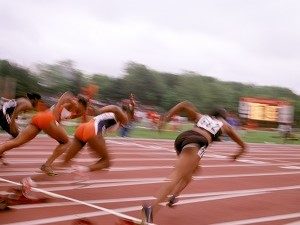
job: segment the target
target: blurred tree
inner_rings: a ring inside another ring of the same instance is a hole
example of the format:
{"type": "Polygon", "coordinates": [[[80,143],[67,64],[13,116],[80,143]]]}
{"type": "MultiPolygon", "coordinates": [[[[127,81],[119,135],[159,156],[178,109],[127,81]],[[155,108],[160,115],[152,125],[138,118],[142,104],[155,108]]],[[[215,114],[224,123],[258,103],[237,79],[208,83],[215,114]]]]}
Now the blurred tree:
{"type": "Polygon", "coordinates": [[[90,78],[91,82],[97,84],[99,87],[99,91],[97,96],[96,97],[97,100],[104,101],[108,101],[111,99],[111,95],[112,87],[114,82],[113,79],[108,77],[108,76],[101,74],[95,74],[90,78]]]}
{"type": "Polygon", "coordinates": [[[67,91],[71,91],[75,94],[80,93],[81,88],[84,82],[83,83],[84,76],[79,70],[74,67],[74,62],[70,60],[64,60],[52,65],[53,64],[40,64],[36,65],[37,70],[37,74],[40,78],[40,83],[49,94],[56,94],[61,93],[67,91]]]}
{"type": "Polygon", "coordinates": [[[82,87],[91,82],[99,86],[100,89],[96,97],[99,100],[108,102],[112,100],[116,102],[128,97],[130,93],[134,93],[140,104],[152,105],[159,109],[167,110],[177,103],[184,100],[188,100],[194,103],[201,112],[208,112],[212,107],[221,105],[234,112],[237,112],[240,97],[261,97],[281,99],[292,101],[295,107],[295,120],[298,126],[300,126],[300,97],[287,88],[271,86],[258,86],[251,84],[245,84],[237,82],[224,82],[209,76],[205,76],[189,71],[185,71],[180,74],[164,73],[150,69],[144,65],[133,62],[130,62],[125,65],[125,76],[118,78],[112,78],[106,75],[100,74],[95,74],[89,77],[76,69],[73,61],[69,60],[61,61],[55,64],[41,64],[37,65],[37,72],[34,74],[30,71],[5,60],[0,60],[0,79],[4,80],[8,78],[16,81],[16,91],[18,95],[23,95],[27,92],[32,91],[40,92],[45,90],[47,94],[55,95],[68,90],[79,93],[82,87]]]}
{"type": "MultiPolygon", "coordinates": [[[[0,60],[0,75],[2,82],[3,82],[8,79],[16,82],[15,92],[16,96],[23,96],[28,92],[37,92],[41,89],[38,83],[39,79],[33,75],[30,71],[16,64],[11,63],[6,60],[0,60]]],[[[3,91],[2,88],[1,91],[3,91]]]]}
{"type": "Polygon", "coordinates": [[[127,74],[125,75],[124,80],[124,84],[123,88],[125,89],[125,95],[129,95],[130,93],[134,93],[137,98],[142,102],[149,105],[155,105],[160,106],[166,87],[160,75],[154,71],[148,69],[146,66],[132,62],[131,62],[126,65],[125,70],[127,74]]]}

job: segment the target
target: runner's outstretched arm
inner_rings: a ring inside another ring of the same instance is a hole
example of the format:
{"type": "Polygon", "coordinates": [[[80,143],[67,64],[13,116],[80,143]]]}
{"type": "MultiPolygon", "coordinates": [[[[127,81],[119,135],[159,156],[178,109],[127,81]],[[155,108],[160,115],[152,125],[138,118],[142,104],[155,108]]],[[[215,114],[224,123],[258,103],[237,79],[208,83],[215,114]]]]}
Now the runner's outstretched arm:
{"type": "Polygon", "coordinates": [[[183,112],[187,113],[188,119],[190,121],[195,122],[201,115],[198,111],[196,107],[191,103],[187,101],[184,101],[179,103],[169,110],[169,111],[166,115],[162,117],[160,121],[159,128],[160,130],[165,124],[165,123],[170,121],[173,116],[183,112]]]}
{"type": "Polygon", "coordinates": [[[239,136],[229,124],[225,122],[226,123],[224,127],[225,127],[225,131],[232,140],[237,143],[240,147],[240,148],[239,152],[232,156],[232,159],[235,160],[241,156],[241,155],[245,153],[247,146],[242,140],[239,136]]]}
{"type": "Polygon", "coordinates": [[[117,106],[113,105],[107,105],[109,106],[105,106],[101,108],[97,108],[96,111],[96,112],[98,115],[103,113],[107,113],[110,112],[115,114],[117,121],[121,123],[122,124],[126,124],[128,122],[128,118],[125,112],[123,112],[121,108],[117,106]]]}

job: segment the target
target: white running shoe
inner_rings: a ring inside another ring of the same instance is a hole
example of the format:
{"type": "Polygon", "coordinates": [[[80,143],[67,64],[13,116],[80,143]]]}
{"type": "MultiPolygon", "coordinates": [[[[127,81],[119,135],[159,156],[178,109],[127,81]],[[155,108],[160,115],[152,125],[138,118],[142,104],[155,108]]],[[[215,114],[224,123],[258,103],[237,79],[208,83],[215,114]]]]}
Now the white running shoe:
{"type": "Polygon", "coordinates": [[[21,188],[22,192],[25,197],[28,197],[29,193],[32,191],[32,187],[36,187],[37,186],[36,182],[35,182],[29,177],[25,177],[27,178],[23,178],[20,183],[21,183],[21,188]]]}

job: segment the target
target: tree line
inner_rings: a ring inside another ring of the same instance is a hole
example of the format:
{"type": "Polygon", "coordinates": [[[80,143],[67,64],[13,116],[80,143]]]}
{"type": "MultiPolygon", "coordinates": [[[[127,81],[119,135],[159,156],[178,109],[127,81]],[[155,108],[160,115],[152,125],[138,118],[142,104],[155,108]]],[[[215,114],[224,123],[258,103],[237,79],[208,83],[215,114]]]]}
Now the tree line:
{"type": "Polygon", "coordinates": [[[251,84],[246,84],[238,82],[225,82],[209,76],[205,76],[190,71],[186,71],[179,74],[167,73],[154,70],[144,65],[133,62],[126,63],[124,70],[124,75],[116,78],[103,74],[85,74],[76,68],[73,62],[69,60],[63,61],[53,64],[38,64],[34,71],[22,67],[6,60],[0,60],[0,80],[8,77],[16,81],[16,95],[22,95],[29,91],[35,91],[48,96],[52,96],[70,90],[75,93],[79,93],[81,88],[89,83],[93,83],[99,86],[100,90],[95,99],[106,102],[119,101],[127,97],[131,92],[135,95],[140,104],[152,106],[161,112],[165,111],[180,101],[187,100],[192,102],[202,112],[207,112],[216,106],[223,106],[230,111],[237,112],[240,97],[259,97],[288,100],[293,103],[295,110],[295,119],[297,126],[300,126],[300,97],[287,88],[272,86],[259,86],[251,84]]]}

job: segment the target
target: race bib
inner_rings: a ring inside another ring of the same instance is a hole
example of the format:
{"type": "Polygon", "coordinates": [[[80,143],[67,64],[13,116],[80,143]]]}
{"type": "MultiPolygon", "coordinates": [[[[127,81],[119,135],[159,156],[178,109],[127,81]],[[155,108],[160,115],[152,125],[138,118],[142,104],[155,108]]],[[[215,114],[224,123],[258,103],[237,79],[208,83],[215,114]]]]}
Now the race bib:
{"type": "Polygon", "coordinates": [[[206,146],[204,146],[200,148],[197,154],[198,154],[199,157],[202,158],[205,152],[206,148],[206,146]]]}
{"type": "Polygon", "coordinates": [[[214,119],[207,115],[203,115],[199,120],[197,123],[197,127],[203,128],[204,129],[211,133],[211,134],[216,135],[219,130],[220,130],[223,125],[223,123],[221,121],[214,119]]]}

